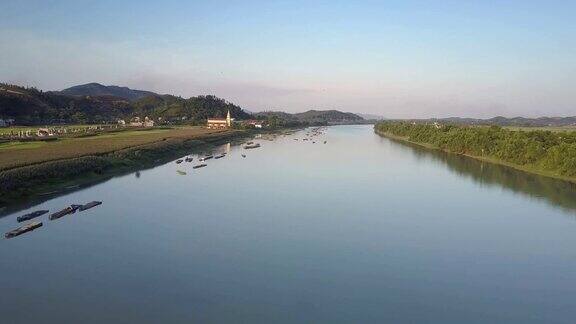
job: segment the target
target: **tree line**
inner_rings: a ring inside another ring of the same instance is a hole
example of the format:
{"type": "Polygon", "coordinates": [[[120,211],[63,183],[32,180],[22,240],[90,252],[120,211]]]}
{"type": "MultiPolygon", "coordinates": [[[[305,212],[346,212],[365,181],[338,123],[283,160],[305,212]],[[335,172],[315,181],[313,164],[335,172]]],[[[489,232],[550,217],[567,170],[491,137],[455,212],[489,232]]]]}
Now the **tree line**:
{"type": "Polygon", "coordinates": [[[405,138],[413,142],[430,144],[444,150],[451,152],[495,159],[525,167],[556,173],[563,176],[572,177],[576,176],[576,131],[555,132],[544,130],[535,130],[527,131],[506,129],[498,126],[467,126],[411,123],[405,122],[382,122],[375,125],[375,131],[382,134],[389,134],[405,138]]]}

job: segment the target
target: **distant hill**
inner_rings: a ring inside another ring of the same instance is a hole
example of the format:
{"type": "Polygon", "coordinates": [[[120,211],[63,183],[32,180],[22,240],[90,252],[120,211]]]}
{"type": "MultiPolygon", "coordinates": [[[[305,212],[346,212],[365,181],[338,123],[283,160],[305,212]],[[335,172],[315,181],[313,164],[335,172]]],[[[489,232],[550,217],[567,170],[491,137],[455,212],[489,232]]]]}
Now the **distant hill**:
{"type": "Polygon", "coordinates": [[[138,90],[134,90],[127,87],[114,86],[107,86],[97,83],[89,83],[87,84],[79,85],[68,88],[63,90],[58,93],[71,96],[112,96],[124,99],[129,101],[133,101],[149,96],[153,96],[158,94],[148,91],[138,90]]]}
{"type": "Polygon", "coordinates": [[[293,114],[298,120],[313,123],[317,122],[338,123],[351,123],[365,120],[363,118],[355,114],[351,113],[343,112],[336,110],[310,110],[305,112],[293,114]]]}
{"type": "Polygon", "coordinates": [[[294,115],[289,113],[278,111],[265,111],[263,112],[253,113],[253,117],[254,116],[258,118],[277,118],[282,120],[291,121],[298,121],[298,118],[294,115]]]}
{"type": "Polygon", "coordinates": [[[212,117],[225,117],[229,110],[233,118],[241,120],[251,118],[251,115],[242,110],[242,108],[225,100],[212,95],[191,97],[187,99],[180,97],[169,95],[154,95],[142,98],[132,103],[134,109],[133,113],[137,115],[144,115],[155,118],[160,117],[171,119],[172,118],[185,117],[194,121],[200,122],[212,117]]]}
{"type": "MultiPolygon", "coordinates": [[[[175,121],[185,120],[192,123],[203,124],[208,117],[225,117],[228,109],[235,119],[247,119],[252,117],[238,106],[211,95],[192,97],[187,99],[170,95],[160,95],[150,92],[135,90],[128,90],[151,94],[140,98],[132,100],[108,93],[97,95],[70,95],[65,92],[44,92],[35,88],[27,88],[15,85],[0,83],[0,119],[14,119],[17,125],[29,125],[75,123],[98,123],[115,122],[121,118],[129,118],[135,116],[163,117],[164,120],[175,121]]],[[[121,89],[129,89],[121,87],[114,87],[121,89]]]]}
{"type": "Polygon", "coordinates": [[[358,115],[363,118],[367,120],[382,120],[387,119],[384,116],[372,114],[362,114],[358,113],[357,115],[358,115]]]}
{"type": "Polygon", "coordinates": [[[358,123],[365,121],[362,117],[352,113],[343,112],[336,110],[310,110],[305,112],[292,114],[284,112],[271,111],[255,113],[254,116],[258,118],[272,119],[276,119],[294,124],[294,123],[307,124],[335,124],[358,123]]]}

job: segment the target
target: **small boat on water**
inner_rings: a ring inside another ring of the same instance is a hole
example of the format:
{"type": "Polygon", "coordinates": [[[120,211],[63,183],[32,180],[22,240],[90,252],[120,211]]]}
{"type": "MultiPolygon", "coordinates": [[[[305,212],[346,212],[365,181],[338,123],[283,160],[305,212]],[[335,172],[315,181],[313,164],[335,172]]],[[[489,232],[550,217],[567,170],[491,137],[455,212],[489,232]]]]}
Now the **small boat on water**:
{"type": "Polygon", "coordinates": [[[257,143],[258,144],[248,145],[244,146],[244,149],[250,149],[259,148],[261,145],[257,143]]]}
{"type": "Polygon", "coordinates": [[[207,155],[209,156],[206,156],[202,158],[199,159],[199,161],[205,161],[213,158],[215,156],[211,155],[207,155]]]}
{"type": "Polygon", "coordinates": [[[247,145],[251,145],[255,143],[252,141],[246,143],[247,145]]]}
{"type": "Polygon", "coordinates": [[[31,213],[30,213],[17,217],[17,221],[20,222],[27,221],[43,215],[49,212],[49,210],[39,210],[31,213]]]}
{"type": "Polygon", "coordinates": [[[187,162],[192,162],[193,160],[193,158],[191,157],[186,157],[185,160],[187,162]]]}
{"type": "Polygon", "coordinates": [[[50,221],[51,220],[55,220],[60,218],[66,215],[74,213],[81,205],[71,205],[71,206],[64,208],[64,209],[54,213],[49,216],[50,221]]]}
{"type": "Polygon", "coordinates": [[[175,162],[178,164],[179,164],[183,162],[183,161],[184,160],[180,159],[175,162]]]}
{"type": "Polygon", "coordinates": [[[214,158],[214,159],[218,159],[222,158],[226,156],[227,155],[223,153],[223,154],[216,155],[214,158]]]}
{"type": "Polygon", "coordinates": [[[194,169],[205,167],[208,165],[206,164],[201,164],[193,166],[193,170],[194,169]]]}
{"type": "Polygon", "coordinates": [[[81,211],[83,211],[97,206],[102,204],[102,202],[100,201],[93,201],[86,204],[80,206],[79,209],[81,211]]]}
{"type": "Polygon", "coordinates": [[[324,141],[324,144],[328,143],[326,142],[328,141],[324,141]]]}
{"type": "Polygon", "coordinates": [[[5,234],[5,238],[9,239],[34,230],[42,226],[43,226],[42,222],[32,222],[32,223],[24,225],[18,228],[13,230],[6,233],[5,234]]]}
{"type": "Polygon", "coordinates": [[[181,175],[186,175],[187,173],[185,171],[177,170],[177,173],[181,175]]]}
{"type": "Polygon", "coordinates": [[[245,154],[241,154],[242,157],[245,158],[246,158],[246,155],[245,154]]]}

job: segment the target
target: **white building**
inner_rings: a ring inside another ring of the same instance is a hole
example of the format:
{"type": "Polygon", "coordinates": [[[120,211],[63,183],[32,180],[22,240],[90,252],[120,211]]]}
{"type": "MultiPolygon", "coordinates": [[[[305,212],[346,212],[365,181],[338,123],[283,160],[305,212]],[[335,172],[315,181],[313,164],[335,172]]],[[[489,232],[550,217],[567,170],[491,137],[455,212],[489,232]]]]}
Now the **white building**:
{"type": "Polygon", "coordinates": [[[207,128],[212,129],[223,129],[230,128],[232,125],[232,119],[229,111],[227,112],[227,116],[225,119],[219,118],[208,118],[207,123],[207,128]]]}

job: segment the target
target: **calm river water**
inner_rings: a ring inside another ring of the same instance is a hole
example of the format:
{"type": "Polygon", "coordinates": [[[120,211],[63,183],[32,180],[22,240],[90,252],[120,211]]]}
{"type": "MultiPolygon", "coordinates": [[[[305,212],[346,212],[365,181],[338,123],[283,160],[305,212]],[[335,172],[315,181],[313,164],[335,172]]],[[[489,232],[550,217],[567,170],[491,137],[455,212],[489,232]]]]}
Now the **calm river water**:
{"type": "Polygon", "coordinates": [[[408,146],[374,135],[371,126],[330,126],[314,143],[293,140],[304,137],[305,130],[272,141],[258,140],[263,147],[249,151],[230,144],[215,148],[214,152],[229,150],[228,157],[209,161],[207,168],[192,170],[193,163],[169,164],[113,179],[0,218],[2,233],[17,227],[16,216],[38,209],[58,210],[70,204],[101,200],[104,205],[53,221],[41,216],[44,227],[12,239],[0,239],[0,323],[258,323],[573,323],[576,318],[576,187],[568,184],[461,157],[408,146]]]}

